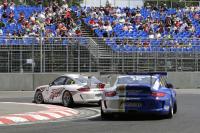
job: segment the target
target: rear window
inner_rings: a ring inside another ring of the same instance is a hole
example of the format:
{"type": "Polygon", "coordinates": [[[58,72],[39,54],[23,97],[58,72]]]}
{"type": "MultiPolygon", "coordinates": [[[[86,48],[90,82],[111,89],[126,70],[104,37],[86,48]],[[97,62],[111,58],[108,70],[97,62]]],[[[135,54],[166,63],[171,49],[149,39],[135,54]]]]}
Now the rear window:
{"type": "Polygon", "coordinates": [[[78,82],[83,83],[87,83],[87,78],[86,77],[82,77],[82,76],[78,78],[75,78],[78,82]]]}
{"type": "MultiPolygon", "coordinates": [[[[84,76],[86,77],[83,76],[78,77],[80,78],[76,78],[77,81],[81,83],[87,83],[88,79],[88,77],[84,76]]],[[[96,78],[97,77],[92,76],[94,77],[91,77],[91,83],[93,84],[97,84],[102,82],[100,81],[96,78]]]]}
{"type": "Polygon", "coordinates": [[[118,78],[117,83],[118,84],[153,84],[155,82],[156,78],[157,77],[151,76],[153,77],[149,76],[144,76],[136,75],[134,76],[123,76],[118,78]]]}
{"type": "Polygon", "coordinates": [[[102,82],[100,81],[95,77],[93,76],[91,79],[91,83],[93,84],[97,84],[102,82]]]}

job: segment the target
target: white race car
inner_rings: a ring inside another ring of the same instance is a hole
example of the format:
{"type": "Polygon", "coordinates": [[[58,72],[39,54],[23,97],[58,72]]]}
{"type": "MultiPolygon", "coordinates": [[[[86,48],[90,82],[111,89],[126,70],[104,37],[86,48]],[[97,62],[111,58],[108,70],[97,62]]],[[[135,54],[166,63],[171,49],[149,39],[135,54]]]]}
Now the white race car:
{"type": "Polygon", "coordinates": [[[64,107],[65,106],[68,107],[73,106],[74,103],[99,103],[102,97],[102,91],[105,89],[103,88],[110,85],[106,84],[105,84],[100,81],[94,76],[89,76],[78,74],[66,74],[57,78],[52,82],[48,85],[46,85],[40,86],[35,89],[34,100],[33,102],[40,104],[43,103],[62,103],[64,107]]]}

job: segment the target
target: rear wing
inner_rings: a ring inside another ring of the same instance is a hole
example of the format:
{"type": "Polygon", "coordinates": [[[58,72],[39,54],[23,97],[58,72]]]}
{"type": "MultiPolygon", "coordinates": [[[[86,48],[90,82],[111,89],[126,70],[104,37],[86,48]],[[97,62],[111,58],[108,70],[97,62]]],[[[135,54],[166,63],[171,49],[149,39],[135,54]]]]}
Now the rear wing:
{"type": "Polygon", "coordinates": [[[167,76],[167,72],[100,72],[100,75],[150,75],[151,76],[156,75],[167,76]]]}
{"type": "Polygon", "coordinates": [[[107,82],[110,82],[110,85],[112,80],[112,85],[116,79],[115,80],[111,79],[114,77],[116,78],[118,74],[119,75],[131,75],[129,76],[134,75],[132,76],[137,75],[145,75],[143,76],[147,75],[145,76],[150,76],[150,84],[152,87],[153,81],[152,79],[154,75],[155,76],[159,77],[162,76],[167,76],[167,72],[100,72],[100,76],[106,78],[107,78],[107,82]]]}
{"type": "Polygon", "coordinates": [[[127,73],[127,75],[150,75],[151,76],[156,75],[167,76],[167,72],[147,72],[143,73],[139,72],[140,73],[135,72],[137,73],[127,73]]]}

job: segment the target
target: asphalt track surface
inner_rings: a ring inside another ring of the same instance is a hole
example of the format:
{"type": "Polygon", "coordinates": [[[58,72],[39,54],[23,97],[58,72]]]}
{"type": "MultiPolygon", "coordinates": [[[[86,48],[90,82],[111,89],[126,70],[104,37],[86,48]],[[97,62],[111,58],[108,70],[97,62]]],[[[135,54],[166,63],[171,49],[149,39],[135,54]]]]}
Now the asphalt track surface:
{"type": "MultiPolygon", "coordinates": [[[[94,118],[87,119],[76,119],[68,121],[64,121],[44,123],[22,125],[6,126],[0,127],[0,133],[36,133],[34,132],[41,133],[78,133],[76,132],[85,133],[200,133],[200,94],[188,94],[187,93],[178,94],[177,98],[178,100],[178,113],[171,119],[162,119],[149,116],[141,117],[143,116],[133,116],[117,117],[110,120],[104,121],[98,116],[94,118]]],[[[5,102],[30,102],[31,98],[4,98],[0,100],[0,101],[5,102]]],[[[86,105],[82,105],[75,108],[79,110],[85,111],[85,108],[100,109],[96,106],[86,105]]]]}

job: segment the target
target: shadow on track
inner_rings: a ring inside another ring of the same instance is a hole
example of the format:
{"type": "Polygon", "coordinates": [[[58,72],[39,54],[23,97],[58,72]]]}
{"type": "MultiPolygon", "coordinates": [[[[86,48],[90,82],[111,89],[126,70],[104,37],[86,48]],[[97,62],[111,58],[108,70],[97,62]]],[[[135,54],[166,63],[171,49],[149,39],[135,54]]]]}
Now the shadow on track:
{"type": "Polygon", "coordinates": [[[90,103],[84,104],[76,104],[78,103],[74,104],[72,108],[76,108],[89,107],[99,107],[99,105],[94,103],[88,104],[90,103]]]}
{"type": "MultiPolygon", "coordinates": [[[[74,108],[74,109],[78,108],[89,107],[99,107],[99,105],[94,103],[89,104],[91,103],[81,104],[76,103],[71,107],[69,108],[74,108]]],[[[64,107],[62,104],[52,103],[45,103],[43,104],[56,105],[64,107]]]]}
{"type": "Polygon", "coordinates": [[[102,119],[101,116],[96,117],[88,120],[93,121],[153,121],[164,120],[165,118],[160,116],[154,115],[134,114],[115,114],[110,117],[106,119],[102,119]]]}

